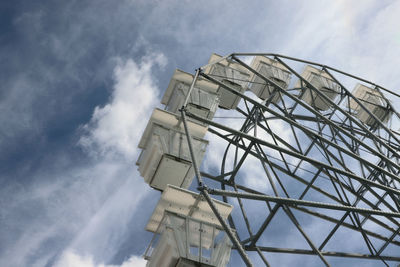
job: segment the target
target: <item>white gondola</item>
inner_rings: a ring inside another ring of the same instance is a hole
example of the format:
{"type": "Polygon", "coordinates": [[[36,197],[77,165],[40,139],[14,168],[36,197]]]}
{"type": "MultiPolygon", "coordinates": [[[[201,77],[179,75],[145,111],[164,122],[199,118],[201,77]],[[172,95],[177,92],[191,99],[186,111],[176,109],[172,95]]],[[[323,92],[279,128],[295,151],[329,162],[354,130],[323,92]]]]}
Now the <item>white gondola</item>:
{"type": "MultiPolygon", "coordinates": [[[[262,56],[255,56],[251,64],[251,68],[255,70],[260,74],[274,82],[282,88],[286,90],[289,84],[291,75],[289,71],[282,64],[275,60],[262,56]]],[[[268,83],[262,78],[258,74],[252,73],[250,78],[250,82],[249,89],[260,98],[264,100],[268,98],[276,89],[273,85],[268,83]]],[[[280,99],[279,93],[276,93],[271,100],[273,103],[277,103],[280,99]]]]}
{"type": "MultiPolygon", "coordinates": [[[[334,102],[339,93],[341,89],[339,84],[338,84],[331,78],[329,74],[324,71],[309,65],[307,65],[304,70],[301,76],[312,85],[321,93],[334,102]]],[[[305,101],[305,102],[319,110],[325,111],[329,109],[332,105],[325,99],[314,90],[310,88],[303,82],[303,87],[300,79],[294,87],[298,88],[302,87],[304,91],[301,95],[301,99],[305,101]]]]}
{"type": "Polygon", "coordinates": [[[353,111],[356,117],[369,126],[377,126],[375,119],[367,113],[366,109],[376,116],[382,123],[386,124],[391,117],[392,113],[387,102],[377,90],[366,86],[361,84],[357,84],[352,93],[354,97],[358,99],[365,108],[358,104],[355,100],[351,98],[349,106],[353,111]]]}
{"type": "MultiPolygon", "coordinates": [[[[203,266],[225,267],[228,263],[230,256],[232,244],[206,201],[197,193],[173,186],[168,185],[162,194],[160,199],[145,229],[156,234],[146,251],[145,256],[148,261],[147,266],[151,267],[188,266],[186,267],[203,266]]],[[[232,210],[232,206],[223,202],[216,200],[212,200],[224,220],[228,217],[232,210]]]]}
{"type": "MultiPolygon", "coordinates": [[[[231,88],[240,93],[244,93],[246,89],[249,78],[249,74],[246,68],[239,64],[231,60],[225,59],[214,64],[211,64],[220,60],[222,57],[216,54],[212,54],[208,62],[210,65],[205,68],[204,73],[209,75],[213,78],[221,82],[231,88]]],[[[241,98],[237,95],[229,91],[222,87],[218,87],[218,94],[220,95],[220,99],[219,106],[225,109],[235,109],[237,106],[241,98]]]]}
{"type": "MultiPolygon", "coordinates": [[[[187,138],[184,132],[184,127],[179,115],[175,114],[159,109],[155,109],[146,127],[139,144],[142,151],[137,162],[140,174],[149,185],[154,188],[160,190],[164,190],[167,184],[170,184],[185,188],[189,187],[194,176],[194,170],[188,146],[187,138]]],[[[196,159],[199,165],[200,165],[204,155],[208,141],[203,139],[208,127],[191,121],[187,121],[188,126],[192,139],[193,148],[196,159]]]]}
{"type": "MultiPolygon", "coordinates": [[[[219,98],[217,93],[218,87],[216,84],[205,80],[199,77],[189,97],[188,103],[186,107],[187,111],[196,115],[212,120],[215,113],[218,107],[219,98]]],[[[174,113],[178,113],[186,98],[193,80],[193,75],[180,70],[176,70],[163,97],[161,101],[162,104],[166,105],[166,110],[170,111],[174,113]]]]}

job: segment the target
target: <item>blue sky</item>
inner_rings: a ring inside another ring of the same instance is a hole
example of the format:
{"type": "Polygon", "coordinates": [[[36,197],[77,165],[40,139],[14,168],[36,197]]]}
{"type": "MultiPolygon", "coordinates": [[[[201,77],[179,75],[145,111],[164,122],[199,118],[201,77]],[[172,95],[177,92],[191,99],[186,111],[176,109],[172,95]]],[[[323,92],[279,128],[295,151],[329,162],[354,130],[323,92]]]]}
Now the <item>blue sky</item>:
{"type": "Polygon", "coordinates": [[[152,236],[143,229],[159,195],[144,184],[134,164],[138,155],[137,144],[152,109],[157,106],[173,72],[177,68],[190,72],[206,63],[211,53],[226,54],[234,52],[273,52],[320,62],[368,79],[395,91],[400,87],[398,64],[400,56],[399,1],[248,1],[138,1],[134,0],[100,1],[16,1],[0,2],[0,83],[0,184],[0,266],[140,266],[144,262],[140,258],[152,236]]]}

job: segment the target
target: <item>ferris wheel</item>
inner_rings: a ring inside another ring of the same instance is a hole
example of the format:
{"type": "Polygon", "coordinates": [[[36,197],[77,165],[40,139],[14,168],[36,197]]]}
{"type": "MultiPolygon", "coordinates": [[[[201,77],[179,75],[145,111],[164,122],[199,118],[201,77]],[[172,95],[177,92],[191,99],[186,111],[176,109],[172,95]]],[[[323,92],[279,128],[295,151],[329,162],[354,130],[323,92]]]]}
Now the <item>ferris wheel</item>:
{"type": "Polygon", "coordinates": [[[155,234],[145,254],[149,266],[281,266],[302,264],[320,266],[331,266],[367,263],[389,266],[400,262],[400,134],[396,129],[400,128],[400,116],[387,96],[400,96],[366,80],[322,64],[275,54],[235,53],[224,57],[213,54],[208,64],[198,69],[194,75],[176,69],[161,101],[165,109],[155,109],[139,143],[142,152],[137,162],[140,174],[151,187],[163,193],[145,229],[155,234]],[[234,263],[229,263],[231,257],[236,259],[234,263]]]}

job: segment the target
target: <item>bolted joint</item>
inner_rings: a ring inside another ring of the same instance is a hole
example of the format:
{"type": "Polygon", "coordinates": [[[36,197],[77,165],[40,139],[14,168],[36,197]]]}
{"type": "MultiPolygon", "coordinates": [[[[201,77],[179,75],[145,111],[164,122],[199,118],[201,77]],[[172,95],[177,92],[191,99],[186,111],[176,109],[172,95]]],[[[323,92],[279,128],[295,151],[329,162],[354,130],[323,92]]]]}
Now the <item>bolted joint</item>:
{"type": "Polygon", "coordinates": [[[209,192],[210,190],[203,182],[199,182],[199,186],[197,188],[198,191],[202,192],[206,191],[209,192]]]}
{"type": "Polygon", "coordinates": [[[181,112],[185,112],[186,114],[186,106],[183,105],[179,110],[181,112]]]}

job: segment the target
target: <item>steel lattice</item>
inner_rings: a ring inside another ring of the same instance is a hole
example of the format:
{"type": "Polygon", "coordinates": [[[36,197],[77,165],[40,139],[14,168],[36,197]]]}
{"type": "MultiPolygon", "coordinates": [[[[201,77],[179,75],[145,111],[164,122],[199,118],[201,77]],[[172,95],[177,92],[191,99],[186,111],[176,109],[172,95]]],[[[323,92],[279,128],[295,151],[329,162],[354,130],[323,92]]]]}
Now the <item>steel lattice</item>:
{"type": "Polygon", "coordinates": [[[247,69],[256,79],[251,80],[233,75],[228,80],[233,83],[245,83],[249,88],[253,84],[261,84],[268,91],[266,100],[261,100],[250,93],[240,93],[218,75],[206,74],[203,69],[210,68],[212,64],[199,69],[196,73],[192,88],[198,79],[206,79],[241,97],[241,103],[236,109],[223,112],[212,121],[190,113],[185,107],[181,110],[183,121],[194,119],[209,125],[209,131],[213,137],[210,148],[217,139],[219,146],[224,143],[224,150],[220,157],[219,168],[195,166],[199,190],[208,200],[212,194],[235,206],[235,211],[224,226],[247,266],[260,261],[269,266],[268,258],[272,255],[289,254],[300,261],[307,255],[316,255],[325,266],[330,266],[332,257],[360,259],[371,259],[386,265],[400,261],[400,190],[400,166],[399,133],[391,130],[398,125],[399,115],[383,94],[388,90],[346,73],[320,64],[273,54],[233,54],[222,58],[236,63],[247,69]],[[263,56],[271,58],[286,68],[292,80],[298,80],[296,84],[289,84],[288,89],[276,80],[267,77],[245,63],[252,56],[263,56]],[[299,70],[305,64],[309,64],[321,70],[330,77],[311,83],[301,76],[299,70]],[[373,95],[363,100],[354,96],[349,87],[358,82],[373,86],[373,95]],[[372,97],[380,97],[384,114],[372,114],[371,107],[377,103],[372,97]],[[316,84],[325,86],[332,91],[317,90],[316,84]],[[365,119],[361,119],[361,112],[365,112],[365,119]]]}

